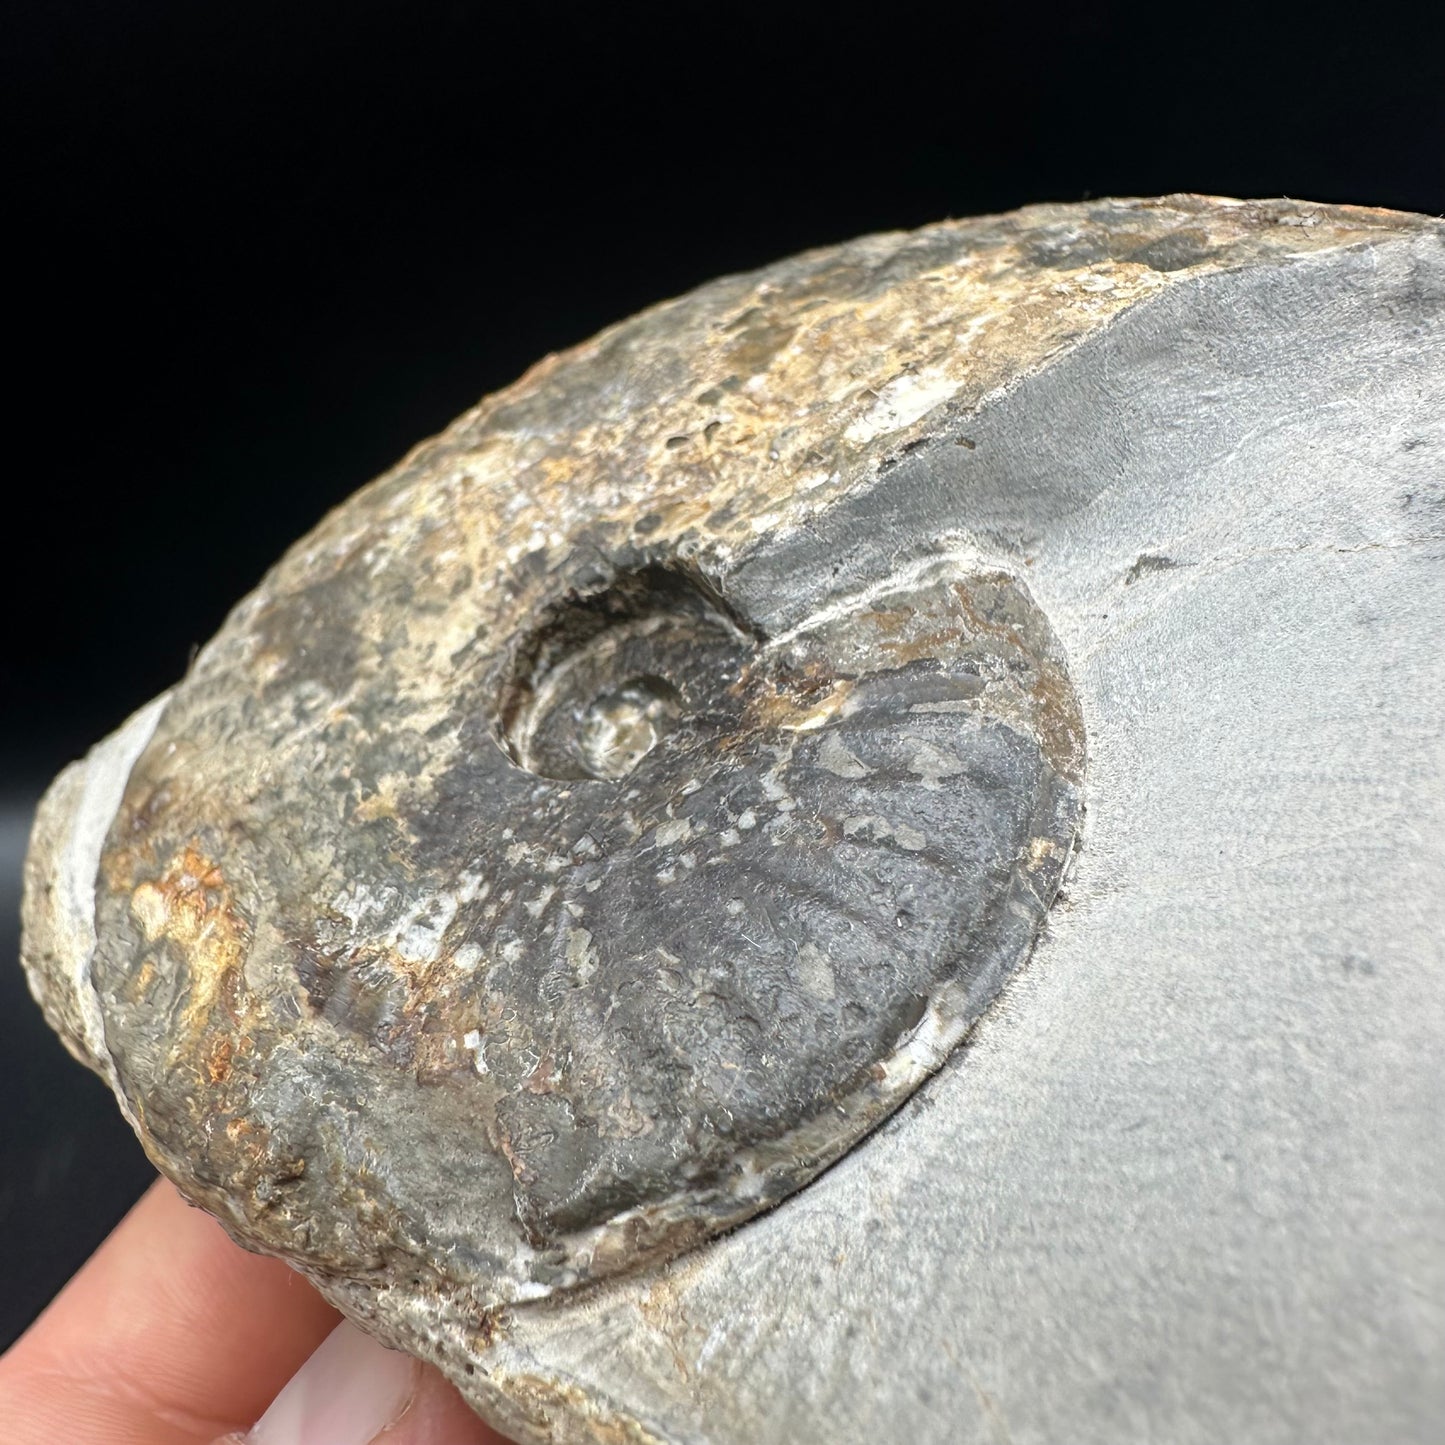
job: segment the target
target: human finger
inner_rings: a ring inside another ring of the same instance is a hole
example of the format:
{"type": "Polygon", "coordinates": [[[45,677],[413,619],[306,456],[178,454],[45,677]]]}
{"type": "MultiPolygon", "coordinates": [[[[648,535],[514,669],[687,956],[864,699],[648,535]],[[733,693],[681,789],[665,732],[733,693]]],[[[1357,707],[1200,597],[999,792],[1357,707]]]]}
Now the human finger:
{"type": "Polygon", "coordinates": [[[170,1184],[158,1181],[144,1196],[24,1336],[0,1360],[0,1413],[9,1445],[198,1445],[230,1429],[249,1427],[330,1331],[340,1316],[283,1262],[249,1254],[234,1244],[213,1218],[185,1204],[170,1184]]]}
{"type": "Polygon", "coordinates": [[[228,1436],[214,1445],[505,1445],[501,1437],[489,1429],[465,1404],[452,1386],[435,1370],[385,1348],[348,1322],[338,1326],[310,1357],[248,1434],[228,1436]]]}

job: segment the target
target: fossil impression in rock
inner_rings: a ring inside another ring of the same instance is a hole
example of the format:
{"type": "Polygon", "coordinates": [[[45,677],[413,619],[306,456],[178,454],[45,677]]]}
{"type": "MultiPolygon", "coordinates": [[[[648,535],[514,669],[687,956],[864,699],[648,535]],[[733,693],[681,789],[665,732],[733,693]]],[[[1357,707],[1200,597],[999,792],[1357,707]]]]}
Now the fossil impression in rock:
{"type": "Polygon", "coordinates": [[[1276,1439],[1251,1421],[1287,1418],[1312,1440],[1424,1439],[1438,1403],[1425,1362],[1441,1299],[1391,1309],[1391,1285],[1440,1279],[1440,1088],[1445,582],[1445,230],[1387,211],[1178,198],[1051,207],[860,240],[709,285],[542,363],[334,511],[240,604],[182,681],[57,779],[40,810],[27,869],[24,960],[45,1012],[75,1054],[106,1078],[154,1162],[246,1246],[286,1258],[368,1330],[443,1367],[485,1416],[523,1441],[758,1441],[1116,1439],[1133,1409],[1161,1439],[1276,1439]],[[1106,1360],[1115,1391],[1092,1394],[1082,1359],[1106,1360]]]}

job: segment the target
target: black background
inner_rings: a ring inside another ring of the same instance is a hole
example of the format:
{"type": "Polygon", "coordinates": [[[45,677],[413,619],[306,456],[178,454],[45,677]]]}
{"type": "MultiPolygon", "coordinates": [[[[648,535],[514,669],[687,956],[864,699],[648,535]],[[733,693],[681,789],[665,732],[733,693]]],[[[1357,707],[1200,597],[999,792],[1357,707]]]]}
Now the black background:
{"type": "Polygon", "coordinates": [[[144,1186],[149,1169],[107,1097],[45,1030],[14,965],[19,861],[32,804],[47,777],[183,671],[189,656],[284,546],[369,476],[534,360],[642,306],[716,275],[855,234],[1051,199],[1185,190],[1357,202],[1439,213],[1445,206],[1445,35],[1435,7],[1186,9],[1101,3],[1068,7],[619,4],[125,3],[12,0],[0,52],[10,413],[1,460],[7,523],[0,572],[0,1279],[0,1345],[25,1324],[144,1186]]]}

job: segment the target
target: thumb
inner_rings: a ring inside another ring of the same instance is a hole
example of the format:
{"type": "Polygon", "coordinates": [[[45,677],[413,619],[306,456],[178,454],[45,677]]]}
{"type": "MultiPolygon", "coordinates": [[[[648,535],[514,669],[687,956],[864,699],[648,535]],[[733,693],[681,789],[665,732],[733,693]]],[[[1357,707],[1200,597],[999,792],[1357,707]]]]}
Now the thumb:
{"type": "Polygon", "coordinates": [[[387,1349],[345,1321],[334,1329],[287,1384],[248,1435],[226,1435],[214,1445],[505,1445],[504,1439],[489,1428],[467,1407],[453,1387],[436,1371],[404,1355],[387,1349]]]}

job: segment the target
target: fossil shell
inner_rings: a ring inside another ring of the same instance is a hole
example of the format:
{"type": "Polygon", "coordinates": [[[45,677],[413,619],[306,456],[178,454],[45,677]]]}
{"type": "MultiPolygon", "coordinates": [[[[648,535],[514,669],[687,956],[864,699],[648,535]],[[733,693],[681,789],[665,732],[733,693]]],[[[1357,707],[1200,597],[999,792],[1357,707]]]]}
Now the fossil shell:
{"type": "MultiPolygon", "coordinates": [[[[1074,654],[1036,590],[1035,539],[1092,502],[987,427],[1007,396],[1183,284],[1401,240],[1439,244],[1429,223],[1379,212],[1176,199],[1047,208],[859,241],[703,287],[539,365],[324,519],[235,611],[180,684],[58,780],[41,811],[27,876],[25,956],[38,997],[73,1049],[110,1081],[153,1160],[246,1245],[288,1258],[370,1329],[444,1365],[493,1419],[530,1439],[694,1438],[607,1415],[613,1384],[576,1390],[498,1341],[583,1306],[579,1286],[639,1277],[806,1186],[934,1075],[1031,951],[1078,842],[1093,729],[1074,654]]],[[[1130,544],[1128,584],[1175,563],[1130,544]]]]}

